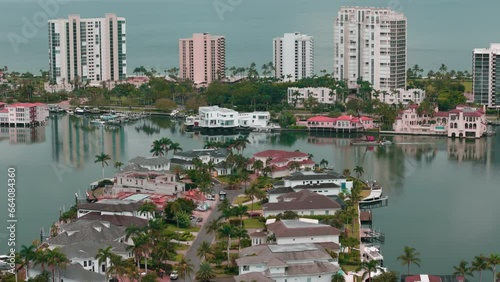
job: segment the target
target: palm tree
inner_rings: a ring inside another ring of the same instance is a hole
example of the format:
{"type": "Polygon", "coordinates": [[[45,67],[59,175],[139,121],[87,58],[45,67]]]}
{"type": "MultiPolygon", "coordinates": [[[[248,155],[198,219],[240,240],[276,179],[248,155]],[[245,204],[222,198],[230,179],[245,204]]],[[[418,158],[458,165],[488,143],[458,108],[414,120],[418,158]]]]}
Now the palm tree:
{"type": "Polygon", "coordinates": [[[256,174],[262,170],[264,166],[264,163],[260,160],[255,160],[252,166],[252,168],[256,174]]]}
{"type": "Polygon", "coordinates": [[[354,172],[356,173],[358,179],[363,175],[364,171],[363,167],[359,166],[357,166],[354,168],[354,172]]]}
{"type": "Polygon", "coordinates": [[[183,279],[184,281],[187,277],[189,281],[191,276],[191,275],[193,272],[193,265],[189,259],[183,258],[182,258],[175,268],[178,272],[179,278],[183,279]]]}
{"type": "Polygon", "coordinates": [[[129,238],[137,236],[142,233],[145,232],[145,229],[140,227],[138,227],[134,225],[130,225],[130,226],[126,228],[125,232],[126,232],[125,240],[129,240],[129,238]]]}
{"type": "Polygon", "coordinates": [[[237,217],[239,217],[240,221],[240,228],[244,227],[243,226],[243,221],[242,217],[247,214],[248,208],[248,206],[240,204],[239,205],[233,208],[232,210],[232,214],[237,217]]]}
{"type": "Polygon", "coordinates": [[[468,266],[468,262],[464,260],[462,260],[459,264],[458,266],[453,266],[454,271],[453,274],[453,275],[458,276],[463,276],[464,278],[467,276],[473,276],[472,270],[471,267],[468,266]]]}
{"type": "Polygon", "coordinates": [[[174,154],[178,152],[179,151],[183,151],[183,149],[181,148],[179,143],[171,143],[170,147],[169,145],[169,150],[172,150],[174,154]]]}
{"type": "Polygon", "coordinates": [[[415,248],[410,247],[405,245],[404,249],[404,253],[397,258],[397,260],[401,261],[402,265],[407,265],[408,269],[407,270],[407,275],[409,275],[410,271],[410,265],[413,264],[418,265],[416,266],[420,267],[420,259],[419,257],[420,253],[416,252],[415,248]]]}
{"type": "Polygon", "coordinates": [[[321,167],[326,168],[328,165],[329,164],[327,160],[323,159],[320,161],[320,166],[323,166],[321,167]]]}
{"type": "Polygon", "coordinates": [[[201,259],[207,260],[207,255],[210,255],[212,250],[210,245],[207,241],[203,241],[200,245],[197,250],[197,256],[201,259]]]}
{"type": "Polygon", "coordinates": [[[254,200],[257,196],[257,198],[261,198],[265,197],[265,192],[257,187],[256,185],[251,185],[249,189],[245,190],[245,192],[246,196],[250,198],[252,202],[251,206],[251,210],[253,213],[254,207],[254,200]]]}
{"type": "Polygon", "coordinates": [[[230,254],[231,240],[231,236],[234,236],[234,226],[233,226],[229,224],[224,224],[222,225],[221,225],[218,231],[219,233],[221,238],[228,238],[227,249],[227,258],[228,264],[230,261],[230,254]]]}
{"type": "Polygon", "coordinates": [[[222,224],[220,218],[215,218],[208,222],[207,225],[206,230],[207,234],[211,234],[213,233],[217,236],[218,231],[222,224]]]}
{"type": "Polygon", "coordinates": [[[100,162],[102,166],[102,179],[104,179],[104,167],[105,165],[108,166],[108,160],[111,160],[111,157],[109,155],[102,153],[99,155],[94,156],[96,157],[94,163],[98,163],[100,162]]]}
{"type": "Polygon", "coordinates": [[[241,250],[241,239],[249,239],[248,232],[245,228],[241,227],[234,229],[234,234],[238,239],[238,249],[241,250]]]}
{"type": "Polygon", "coordinates": [[[36,259],[36,247],[33,245],[28,246],[22,245],[21,250],[19,254],[22,259],[23,259],[23,263],[26,267],[26,280],[27,280],[29,276],[29,272],[30,266],[31,261],[36,259]]]}
{"type": "Polygon", "coordinates": [[[210,280],[216,277],[215,273],[212,267],[209,263],[205,262],[202,262],[199,269],[196,273],[196,279],[199,281],[205,282],[212,281],[210,280]]]}
{"type": "Polygon", "coordinates": [[[380,270],[382,272],[386,271],[383,268],[379,266],[379,262],[375,260],[373,260],[366,262],[362,262],[359,268],[355,270],[358,271],[356,272],[364,270],[362,277],[362,281],[365,281],[365,279],[368,275],[368,281],[372,281],[371,277],[371,273],[373,272],[377,272],[377,270],[380,270]]]}
{"type": "Polygon", "coordinates": [[[101,264],[105,264],[105,275],[106,281],[108,281],[109,273],[108,261],[110,260],[113,254],[112,250],[112,246],[108,246],[107,248],[103,249],[99,249],[97,254],[94,258],[98,260],[99,268],[103,265],[101,264]]]}
{"type": "Polygon", "coordinates": [[[168,151],[170,150],[170,146],[172,143],[172,142],[169,138],[165,137],[158,140],[158,141],[161,146],[163,149],[165,153],[165,156],[168,156],[168,151]]]}
{"type": "Polygon", "coordinates": [[[178,216],[179,212],[183,211],[182,210],[182,207],[180,205],[177,201],[175,201],[171,203],[171,207],[170,207],[172,212],[175,216],[176,220],[177,228],[179,228],[179,223],[178,216]]]}
{"type": "Polygon", "coordinates": [[[151,147],[152,147],[150,151],[153,155],[154,156],[163,156],[165,150],[162,144],[159,140],[155,140],[152,145],[151,147]]]}
{"type": "Polygon", "coordinates": [[[35,262],[34,265],[41,265],[42,271],[45,271],[45,266],[48,262],[48,259],[46,251],[43,249],[38,249],[36,252],[35,258],[34,261],[35,262]]]}
{"type": "Polygon", "coordinates": [[[497,254],[490,254],[490,257],[488,257],[488,262],[493,272],[494,282],[496,278],[496,266],[499,265],[500,265],[500,256],[497,254]]]}
{"type": "Polygon", "coordinates": [[[478,255],[480,256],[475,256],[473,261],[472,262],[472,270],[474,271],[478,271],[479,273],[479,281],[481,282],[482,280],[482,271],[485,270],[489,269],[491,268],[488,262],[488,259],[482,254],[478,255]]]}
{"type": "Polygon", "coordinates": [[[156,205],[151,202],[145,202],[139,209],[139,214],[142,214],[151,215],[151,217],[154,217],[155,213],[157,209],[156,205]]]}
{"type": "Polygon", "coordinates": [[[147,243],[144,237],[140,234],[132,238],[133,244],[127,247],[127,250],[133,252],[137,263],[137,269],[139,273],[140,271],[140,261],[143,256],[145,248],[146,243],[147,243]]]}
{"type": "Polygon", "coordinates": [[[124,163],[118,161],[117,163],[116,161],[114,165],[115,169],[120,170],[121,168],[124,164],[124,163]]]}
{"type": "Polygon", "coordinates": [[[62,253],[60,252],[60,248],[56,248],[54,249],[47,249],[45,250],[47,259],[47,263],[51,269],[53,282],[55,282],[55,270],[65,266],[69,261],[66,256],[62,253]]]}
{"type": "Polygon", "coordinates": [[[289,165],[289,170],[295,170],[297,172],[300,168],[301,167],[300,163],[296,161],[292,161],[289,165]]]}
{"type": "Polygon", "coordinates": [[[343,170],[343,175],[347,177],[350,177],[350,173],[351,173],[349,169],[347,169],[347,168],[343,170]]]}

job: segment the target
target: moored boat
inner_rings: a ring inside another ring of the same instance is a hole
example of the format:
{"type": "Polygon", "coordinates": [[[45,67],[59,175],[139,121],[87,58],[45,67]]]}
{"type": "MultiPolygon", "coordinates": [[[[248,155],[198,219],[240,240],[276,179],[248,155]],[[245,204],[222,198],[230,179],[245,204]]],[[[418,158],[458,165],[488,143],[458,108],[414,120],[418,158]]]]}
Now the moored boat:
{"type": "Polygon", "coordinates": [[[200,117],[198,116],[188,116],[185,121],[184,124],[187,128],[198,127],[200,123],[200,117]]]}
{"type": "Polygon", "coordinates": [[[83,115],[85,113],[84,110],[78,107],[77,107],[74,112],[75,114],[79,115],[83,115]]]}
{"type": "Polygon", "coordinates": [[[91,124],[98,125],[104,125],[106,122],[100,119],[94,119],[90,121],[91,124]]]}
{"type": "Polygon", "coordinates": [[[351,141],[351,145],[354,146],[379,146],[390,145],[393,143],[392,142],[385,139],[385,138],[381,140],[374,140],[376,139],[372,136],[366,136],[366,138],[364,139],[358,139],[351,141]]]}

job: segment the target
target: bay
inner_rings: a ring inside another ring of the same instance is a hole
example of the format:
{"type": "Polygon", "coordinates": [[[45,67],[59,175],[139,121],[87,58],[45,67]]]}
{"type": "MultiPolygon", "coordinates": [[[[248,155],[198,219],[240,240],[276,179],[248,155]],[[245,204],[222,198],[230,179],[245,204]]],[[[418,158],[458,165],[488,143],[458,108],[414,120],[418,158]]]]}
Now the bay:
{"type": "MultiPolygon", "coordinates": [[[[363,178],[378,180],[389,196],[389,206],[374,210],[374,227],[385,233],[386,241],[382,248],[386,266],[390,269],[405,273],[405,268],[396,260],[405,245],[415,247],[421,254],[421,268],[412,267],[413,271],[422,273],[449,274],[454,266],[462,259],[470,261],[474,255],[500,252],[500,244],[497,239],[500,232],[498,200],[500,196],[500,137],[496,137],[477,140],[455,140],[444,138],[395,136],[390,138],[397,144],[386,148],[350,147],[351,135],[332,135],[328,133],[284,132],[275,134],[253,133],[249,135],[250,143],[243,153],[248,157],[257,152],[268,149],[298,150],[313,154],[316,162],[326,159],[336,170],[341,171],[346,167],[352,171],[357,164],[365,168],[363,178]]],[[[17,172],[17,201],[18,209],[17,244],[28,244],[39,236],[40,227],[44,227],[46,231],[59,215],[59,211],[63,206],[67,209],[74,203],[75,193],[83,194],[91,182],[101,177],[101,164],[94,162],[96,155],[102,152],[111,155],[110,165],[105,168],[106,177],[112,177],[115,171],[113,164],[117,161],[126,162],[137,155],[148,156],[151,142],[162,137],[167,137],[181,144],[184,150],[202,148],[206,139],[221,140],[235,136],[206,136],[183,131],[181,125],[166,118],[144,119],[117,129],[97,128],[89,125],[88,121],[77,117],[59,116],[51,118],[48,125],[26,134],[21,130],[0,134],[0,173],[6,175],[8,166],[15,165],[17,172]]],[[[6,252],[4,225],[7,216],[3,194],[0,215],[0,253],[6,252]]]]}

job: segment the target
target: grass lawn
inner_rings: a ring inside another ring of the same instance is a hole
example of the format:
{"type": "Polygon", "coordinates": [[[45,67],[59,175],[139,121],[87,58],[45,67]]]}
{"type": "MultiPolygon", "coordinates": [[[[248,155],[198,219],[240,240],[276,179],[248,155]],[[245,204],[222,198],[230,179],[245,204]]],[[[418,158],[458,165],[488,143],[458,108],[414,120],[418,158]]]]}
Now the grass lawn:
{"type": "Polygon", "coordinates": [[[348,272],[352,271],[356,271],[356,269],[360,266],[352,265],[342,265],[341,267],[343,271],[347,273],[348,272]]]}
{"type": "Polygon", "coordinates": [[[465,92],[470,93],[472,93],[472,81],[464,81],[463,83],[462,81],[462,86],[463,84],[465,88],[465,92]]]}
{"type": "Polygon", "coordinates": [[[176,228],[178,227],[174,224],[167,224],[167,229],[170,230],[184,232],[199,232],[200,228],[201,227],[195,226],[194,226],[187,228],[176,228]]]}
{"type": "Polygon", "coordinates": [[[176,244],[175,246],[175,250],[186,250],[190,247],[188,245],[182,244],[176,244]]]}
{"type": "Polygon", "coordinates": [[[248,229],[257,229],[264,228],[265,224],[261,222],[254,218],[248,218],[243,220],[245,228],[248,229]]]}
{"type": "Polygon", "coordinates": [[[239,196],[234,199],[233,204],[237,205],[241,204],[250,200],[248,197],[244,196],[239,196]]]}
{"type": "Polygon", "coordinates": [[[183,259],[184,255],[180,254],[177,254],[175,258],[175,261],[178,262],[179,262],[183,259]]]}
{"type": "Polygon", "coordinates": [[[248,207],[248,211],[251,212],[252,210],[256,211],[254,210],[262,210],[262,203],[261,205],[260,201],[254,201],[253,206],[252,204],[248,204],[247,207],[248,207]]]}
{"type": "Polygon", "coordinates": [[[228,183],[228,178],[229,180],[228,176],[218,176],[217,178],[220,182],[227,183],[228,183]]]}

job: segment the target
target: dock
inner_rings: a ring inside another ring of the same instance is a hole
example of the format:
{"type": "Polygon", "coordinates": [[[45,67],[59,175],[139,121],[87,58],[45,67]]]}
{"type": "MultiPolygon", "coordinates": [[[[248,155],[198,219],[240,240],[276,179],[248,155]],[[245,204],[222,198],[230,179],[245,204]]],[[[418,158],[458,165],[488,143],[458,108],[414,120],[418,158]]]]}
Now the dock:
{"type": "Polygon", "coordinates": [[[362,241],[371,242],[385,242],[385,234],[375,229],[369,228],[360,228],[360,233],[361,239],[362,241]]]}

